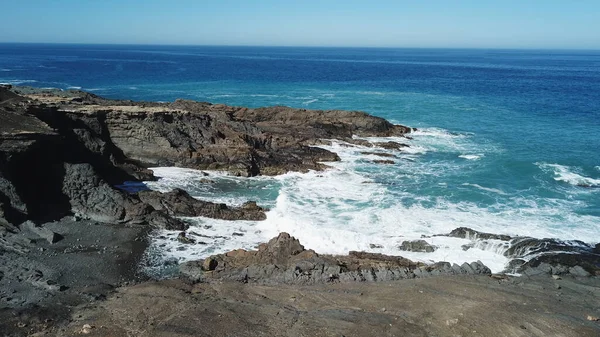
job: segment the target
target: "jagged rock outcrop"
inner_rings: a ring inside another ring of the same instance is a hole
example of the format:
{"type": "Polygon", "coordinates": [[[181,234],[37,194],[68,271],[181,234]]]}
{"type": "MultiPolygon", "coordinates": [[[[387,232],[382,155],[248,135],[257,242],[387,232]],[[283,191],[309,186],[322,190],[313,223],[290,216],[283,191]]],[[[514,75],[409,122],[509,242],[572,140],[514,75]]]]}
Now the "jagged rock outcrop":
{"type": "Polygon", "coordinates": [[[212,256],[203,260],[188,262],[180,265],[180,272],[183,277],[193,282],[232,281],[271,284],[283,283],[294,284],[311,284],[331,282],[340,282],[389,281],[401,279],[447,274],[490,274],[490,270],[480,262],[465,263],[461,266],[444,262],[428,265],[412,261],[399,256],[388,256],[380,254],[361,252],[351,252],[346,256],[320,255],[311,250],[306,250],[298,240],[286,233],[282,233],[277,237],[272,239],[267,243],[260,245],[256,251],[236,250],[223,254],[212,256]]]}
{"type": "Polygon", "coordinates": [[[71,206],[71,211],[78,217],[106,223],[146,223],[158,228],[164,228],[174,230],[183,230],[188,227],[183,221],[169,216],[161,209],[155,209],[151,205],[140,200],[137,196],[127,194],[112,187],[98,177],[90,164],[65,164],[65,179],[63,185],[63,192],[69,199],[71,206]]]}
{"type": "Polygon", "coordinates": [[[240,207],[231,207],[221,203],[216,203],[199,200],[192,197],[185,191],[180,189],[176,189],[167,193],[162,193],[155,191],[142,191],[137,194],[141,201],[152,206],[156,210],[164,211],[171,215],[192,217],[196,216],[200,216],[226,220],[252,220],[257,221],[266,219],[265,210],[254,203],[256,202],[248,202],[240,207]]]}
{"type": "MultiPolygon", "coordinates": [[[[321,162],[340,160],[335,153],[311,146],[323,138],[349,139],[355,134],[363,136],[401,136],[412,130],[360,112],[330,111],[315,111],[282,107],[251,109],[180,100],[173,103],[153,103],[109,100],[84,92],[34,89],[1,86],[0,134],[0,208],[6,223],[18,224],[28,219],[40,222],[57,219],[72,213],[84,218],[107,222],[147,221],[149,216],[153,223],[167,221],[165,215],[207,216],[232,220],[237,219],[264,220],[264,210],[250,204],[237,208],[199,201],[180,194],[169,194],[157,201],[158,193],[146,192],[133,197],[112,188],[126,180],[150,180],[154,177],[144,166],[159,165],[226,170],[241,175],[274,174],[325,168],[321,162]]],[[[180,228],[181,224],[171,223],[161,227],[180,228]]]]}
{"type": "Polygon", "coordinates": [[[488,240],[495,240],[504,241],[501,245],[504,256],[511,259],[504,272],[530,274],[571,274],[578,276],[600,275],[600,252],[596,246],[592,246],[581,241],[568,241],[548,238],[540,239],[529,237],[510,237],[512,236],[480,232],[466,227],[459,227],[444,236],[468,239],[474,242],[469,245],[464,245],[467,249],[476,244],[485,246],[488,240]]]}
{"type": "Polygon", "coordinates": [[[503,255],[510,257],[517,261],[512,265],[513,271],[528,274],[544,273],[553,274],[571,274],[577,276],[581,276],[600,275],[600,253],[592,246],[580,241],[566,241],[554,239],[539,239],[538,238],[516,238],[510,241],[511,245],[503,255]]]}
{"type": "MultiPolygon", "coordinates": [[[[106,136],[105,143],[93,144],[97,149],[106,148],[118,154],[113,156],[113,162],[118,162],[124,167],[124,158],[150,166],[174,166],[201,169],[225,170],[235,174],[247,176],[280,174],[290,171],[320,170],[326,167],[319,162],[340,160],[336,154],[320,148],[310,147],[323,139],[351,139],[352,135],[369,136],[402,136],[412,131],[407,127],[392,124],[383,119],[362,112],[334,111],[321,111],[276,107],[253,109],[182,100],[178,100],[173,103],[152,103],[108,100],[82,92],[70,92],[64,95],[60,92],[39,93],[24,91],[28,96],[46,104],[44,111],[50,107],[65,116],[60,118],[73,120],[86,125],[76,136],[89,139],[88,134],[106,136]]],[[[42,120],[59,118],[51,114],[42,120]]]]}

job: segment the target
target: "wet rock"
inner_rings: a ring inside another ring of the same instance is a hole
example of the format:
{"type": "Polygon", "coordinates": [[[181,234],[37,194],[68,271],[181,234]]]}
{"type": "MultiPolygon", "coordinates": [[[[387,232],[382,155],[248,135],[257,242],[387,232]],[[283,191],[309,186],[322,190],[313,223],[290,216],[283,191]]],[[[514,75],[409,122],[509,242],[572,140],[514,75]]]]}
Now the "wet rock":
{"type": "Polygon", "coordinates": [[[584,253],[588,253],[592,251],[592,247],[580,241],[566,241],[555,239],[541,239],[525,237],[523,238],[515,238],[510,241],[510,246],[503,255],[510,257],[524,257],[547,252],[561,252],[584,253]]]}
{"type": "Polygon", "coordinates": [[[383,246],[379,244],[369,244],[369,247],[372,249],[378,249],[383,248],[383,246]]]}
{"type": "Polygon", "coordinates": [[[395,158],[396,156],[393,154],[382,152],[372,152],[364,151],[359,153],[366,155],[373,155],[381,157],[395,158]]]}
{"type": "Polygon", "coordinates": [[[374,160],[371,162],[378,164],[395,164],[395,161],[391,160],[374,160]]]}
{"type": "Polygon", "coordinates": [[[526,261],[522,259],[512,259],[514,260],[510,260],[505,270],[507,272],[512,273],[516,273],[519,269],[520,271],[521,266],[526,263],[526,261]]]}
{"type": "Polygon", "coordinates": [[[187,238],[186,232],[180,232],[177,237],[177,241],[178,241],[185,244],[194,244],[195,242],[196,241],[192,239],[188,237],[187,238]]]}
{"type": "Polygon", "coordinates": [[[182,189],[176,189],[167,193],[163,193],[156,191],[142,191],[138,193],[140,200],[150,205],[155,209],[166,212],[171,215],[178,216],[201,216],[226,220],[252,220],[254,221],[266,219],[265,209],[261,208],[254,202],[247,202],[238,208],[234,207],[230,207],[224,204],[219,204],[195,199],[182,189]]]}
{"type": "Polygon", "coordinates": [[[389,142],[378,142],[373,144],[377,147],[378,147],[391,150],[400,150],[404,148],[409,147],[409,145],[392,141],[387,141],[389,142]]]}
{"type": "Polygon", "coordinates": [[[478,239],[485,240],[498,240],[507,241],[513,239],[507,235],[501,235],[489,233],[480,232],[466,227],[461,227],[455,229],[450,232],[447,236],[467,239],[474,240],[478,239]]]}
{"type": "Polygon", "coordinates": [[[433,252],[437,249],[436,247],[431,245],[424,240],[415,240],[411,241],[403,241],[401,245],[397,248],[404,251],[423,252],[433,252]]]}
{"type": "Polygon", "coordinates": [[[246,201],[241,207],[242,209],[252,211],[261,211],[264,209],[260,207],[259,207],[255,201],[246,201]]]}

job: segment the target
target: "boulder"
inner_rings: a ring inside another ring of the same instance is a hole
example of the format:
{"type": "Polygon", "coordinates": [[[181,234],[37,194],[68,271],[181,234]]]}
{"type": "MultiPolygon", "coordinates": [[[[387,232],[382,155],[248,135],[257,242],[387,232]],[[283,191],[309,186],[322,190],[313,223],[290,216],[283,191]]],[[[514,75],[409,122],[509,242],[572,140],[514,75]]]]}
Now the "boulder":
{"type": "Polygon", "coordinates": [[[426,240],[415,240],[411,241],[403,241],[401,245],[397,248],[404,251],[421,252],[433,252],[438,248],[434,246],[433,246],[425,241],[426,240]]]}
{"type": "Polygon", "coordinates": [[[22,230],[26,230],[47,241],[51,244],[53,244],[63,239],[63,236],[46,228],[37,225],[31,221],[27,221],[20,225],[22,230]]]}

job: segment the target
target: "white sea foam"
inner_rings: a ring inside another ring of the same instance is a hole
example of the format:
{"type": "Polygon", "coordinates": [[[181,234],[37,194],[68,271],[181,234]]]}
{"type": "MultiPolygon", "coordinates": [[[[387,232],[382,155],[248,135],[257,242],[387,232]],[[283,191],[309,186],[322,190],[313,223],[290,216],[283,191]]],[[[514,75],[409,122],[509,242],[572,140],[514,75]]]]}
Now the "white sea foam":
{"type": "Polygon", "coordinates": [[[540,163],[536,163],[537,166],[545,172],[553,174],[553,179],[557,181],[561,181],[567,183],[571,185],[585,187],[600,187],[600,179],[593,178],[582,175],[579,168],[566,166],[557,164],[540,163]]]}
{"type": "Polygon", "coordinates": [[[308,105],[310,104],[318,101],[318,99],[310,99],[310,100],[302,102],[303,105],[308,105]]]}
{"type": "MultiPolygon", "coordinates": [[[[249,198],[247,193],[232,194],[213,186],[225,185],[231,191],[253,191],[244,184],[260,182],[277,185],[276,197],[257,201],[270,207],[266,220],[257,222],[226,222],[199,218],[189,231],[215,237],[204,240],[207,244],[191,245],[181,251],[174,232],[155,241],[155,247],[171,247],[167,255],[183,260],[203,257],[237,248],[251,248],[260,242],[264,242],[284,231],[298,238],[305,247],[321,253],[346,254],[351,250],[361,250],[401,256],[425,262],[445,261],[459,263],[480,260],[495,272],[503,271],[508,260],[503,254],[508,245],[502,241],[453,238],[433,235],[448,233],[458,227],[467,227],[483,232],[543,238],[550,237],[588,242],[600,242],[600,234],[597,229],[597,217],[577,214],[571,210],[582,205],[576,200],[542,199],[515,196],[484,207],[473,202],[451,202],[443,196],[431,196],[402,186],[431,175],[443,177],[450,172],[461,172],[469,162],[463,161],[437,163],[420,160],[418,154],[382,149],[376,151],[393,154],[401,160],[397,165],[372,165],[373,156],[361,154],[374,148],[334,141],[330,145],[320,147],[337,152],[342,161],[327,163],[332,168],[324,172],[290,173],[275,177],[239,178],[209,171],[207,176],[196,170],[169,168],[153,168],[160,181],[147,183],[151,188],[166,191],[176,187],[193,190],[204,199],[240,205],[249,198]],[[433,253],[402,252],[398,247],[403,241],[422,239],[439,248],[433,253]],[[200,184],[199,180],[204,178],[214,180],[217,184],[200,184]],[[233,236],[234,231],[243,232],[244,236],[233,236]]],[[[439,129],[426,129],[413,135],[413,141],[402,138],[364,138],[372,142],[385,141],[410,142],[410,149],[421,148],[423,152],[440,152],[461,153],[467,147],[472,154],[497,150],[488,144],[478,147],[471,134],[455,134],[439,129]]],[[[507,194],[502,190],[465,182],[462,185],[502,196],[507,194]]],[[[440,188],[450,188],[445,181],[439,181],[440,188]]],[[[553,173],[558,168],[550,164],[553,173]]]]}
{"type": "Polygon", "coordinates": [[[2,68],[1,70],[0,68],[0,71],[5,72],[9,72],[13,70],[11,69],[2,68]]]}
{"type": "Polygon", "coordinates": [[[358,94],[367,95],[385,96],[388,93],[383,92],[373,91],[359,91],[358,94]]]}
{"type": "Polygon", "coordinates": [[[471,240],[441,237],[426,238],[429,243],[440,247],[433,253],[400,252],[397,247],[403,240],[412,240],[437,234],[448,233],[453,229],[463,226],[486,232],[538,237],[558,237],[571,239],[598,240],[595,218],[575,215],[568,212],[569,205],[557,203],[545,206],[530,200],[519,200],[513,205],[497,205],[487,208],[481,208],[474,204],[465,202],[456,204],[439,199],[435,207],[427,207],[416,204],[408,206],[396,202],[385,208],[387,194],[383,187],[355,174],[338,169],[322,174],[309,174],[304,178],[282,188],[275,207],[268,213],[267,220],[256,225],[268,238],[284,230],[297,237],[307,247],[323,253],[344,254],[351,250],[375,251],[387,254],[404,256],[424,261],[446,261],[460,263],[467,261],[481,260],[495,272],[502,271],[507,261],[498,246],[477,246],[465,252],[461,246],[471,244],[471,240]],[[565,228],[564,223],[578,223],[577,228],[565,228]],[[381,249],[370,249],[370,244],[383,245],[381,249]],[[555,215],[561,215],[564,219],[556,219],[555,215]],[[529,226],[522,226],[525,221],[529,226]]]}
{"type": "Polygon", "coordinates": [[[236,249],[255,249],[257,245],[264,241],[260,233],[256,228],[256,222],[248,221],[227,221],[198,217],[196,218],[181,218],[190,224],[189,229],[185,232],[187,237],[197,242],[193,245],[181,243],[175,239],[181,231],[176,231],[162,230],[156,234],[153,241],[153,245],[164,247],[164,250],[170,253],[169,256],[184,261],[201,258],[214,254],[230,251],[236,249]]]}
{"type": "Polygon", "coordinates": [[[29,83],[35,83],[39,81],[35,80],[23,80],[16,79],[12,80],[0,80],[0,84],[11,85],[17,85],[29,83]]]}
{"type": "Polygon", "coordinates": [[[425,128],[412,132],[410,136],[412,140],[401,137],[354,137],[367,140],[373,143],[392,141],[400,143],[409,144],[411,147],[402,148],[402,153],[415,154],[424,154],[429,152],[452,153],[461,158],[473,161],[477,160],[483,157],[488,153],[496,153],[502,151],[495,144],[487,143],[478,143],[473,138],[473,134],[469,133],[455,133],[439,128],[425,128]]]}
{"type": "Polygon", "coordinates": [[[439,128],[431,127],[429,128],[423,128],[413,131],[411,135],[420,136],[427,136],[439,138],[465,138],[470,136],[472,134],[464,133],[459,133],[451,132],[447,130],[439,128]]]}
{"type": "Polygon", "coordinates": [[[248,182],[264,180],[273,180],[273,178],[267,177],[260,177],[250,178],[229,176],[226,172],[214,171],[201,171],[190,169],[171,167],[160,167],[156,168],[151,168],[156,176],[161,178],[157,181],[145,182],[149,188],[163,192],[168,192],[175,188],[180,188],[191,192],[204,200],[219,203],[225,203],[229,205],[238,206],[249,200],[248,197],[240,193],[228,193],[217,187],[215,182],[226,183],[230,186],[237,186],[240,188],[247,186],[248,182]]]}
{"type": "Polygon", "coordinates": [[[79,86],[70,86],[68,87],[67,88],[67,89],[71,89],[80,90],[83,88],[79,86]]]}
{"type": "Polygon", "coordinates": [[[507,194],[503,191],[499,189],[484,187],[478,184],[464,183],[461,185],[465,186],[469,186],[474,187],[481,190],[496,193],[501,195],[505,195],[507,194]]]}
{"type": "Polygon", "coordinates": [[[484,155],[480,154],[462,154],[457,157],[469,160],[478,160],[484,155]]]}
{"type": "Polygon", "coordinates": [[[279,95],[271,94],[251,94],[247,96],[254,97],[270,97],[274,98],[279,97],[279,95]]]}

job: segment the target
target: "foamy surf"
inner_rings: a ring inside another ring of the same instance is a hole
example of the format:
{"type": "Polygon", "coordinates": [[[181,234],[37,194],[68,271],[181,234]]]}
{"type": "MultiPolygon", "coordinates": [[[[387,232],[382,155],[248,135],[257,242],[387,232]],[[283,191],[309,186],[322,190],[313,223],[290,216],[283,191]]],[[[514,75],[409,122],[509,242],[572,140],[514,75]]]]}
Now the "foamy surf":
{"type": "Polygon", "coordinates": [[[478,160],[484,155],[479,154],[475,155],[476,154],[462,154],[457,157],[469,160],[478,160]]]}
{"type": "MultiPolygon", "coordinates": [[[[235,221],[231,222],[208,219],[187,219],[193,223],[188,232],[200,235],[202,244],[182,246],[175,238],[177,233],[161,233],[152,245],[155,252],[160,251],[165,259],[175,259],[180,262],[204,257],[238,248],[250,249],[282,232],[287,232],[299,239],[306,248],[325,254],[346,254],[352,250],[398,255],[428,263],[443,261],[460,264],[480,260],[494,272],[502,272],[510,260],[504,254],[510,245],[503,241],[441,236],[459,227],[468,227],[481,232],[539,238],[557,238],[590,242],[600,241],[596,217],[573,212],[581,203],[576,200],[547,199],[505,192],[501,189],[477,183],[467,182],[455,185],[447,184],[450,178],[468,178],[472,160],[458,160],[456,155],[440,162],[433,159],[423,160],[425,155],[461,154],[466,152],[492,155],[502,151],[492,143],[476,143],[474,135],[433,128],[422,130],[412,135],[413,140],[400,137],[373,137],[361,138],[373,144],[392,141],[407,144],[411,147],[392,150],[332,140],[320,147],[337,153],[342,161],[327,163],[331,168],[323,172],[291,173],[275,177],[242,178],[229,176],[223,172],[206,172],[176,168],[152,168],[159,181],[147,183],[150,188],[166,192],[175,187],[183,188],[196,197],[211,201],[239,205],[248,200],[255,200],[260,205],[269,207],[266,220],[255,222],[235,221]],[[462,190],[488,196],[495,202],[484,204],[474,201],[453,201],[446,197],[462,190]],[[435,252],[413,252],[400,250],[403,241],[424,240],[435,248],[435,252]],[[378,153],[393,159],[395,165],[384,165],[373,162],[381,158],[378,153]],[[423,187],[433,185],[442,193],[436,196],[423,191],[423,187]]],[[[552,172],[561,169],[551,165],[552,172]]]]}
{"type": "Polygon", "coordinates": [[[554,180],[567,183],[571,185],[582,187],[600,187],[600,179],[593,178],[585,176],[580,173],[580,169],[562,165],[557,164],[539,163],[535,163],[539,168],[545,172],[553,174],[553,178],[554,180]]]}

